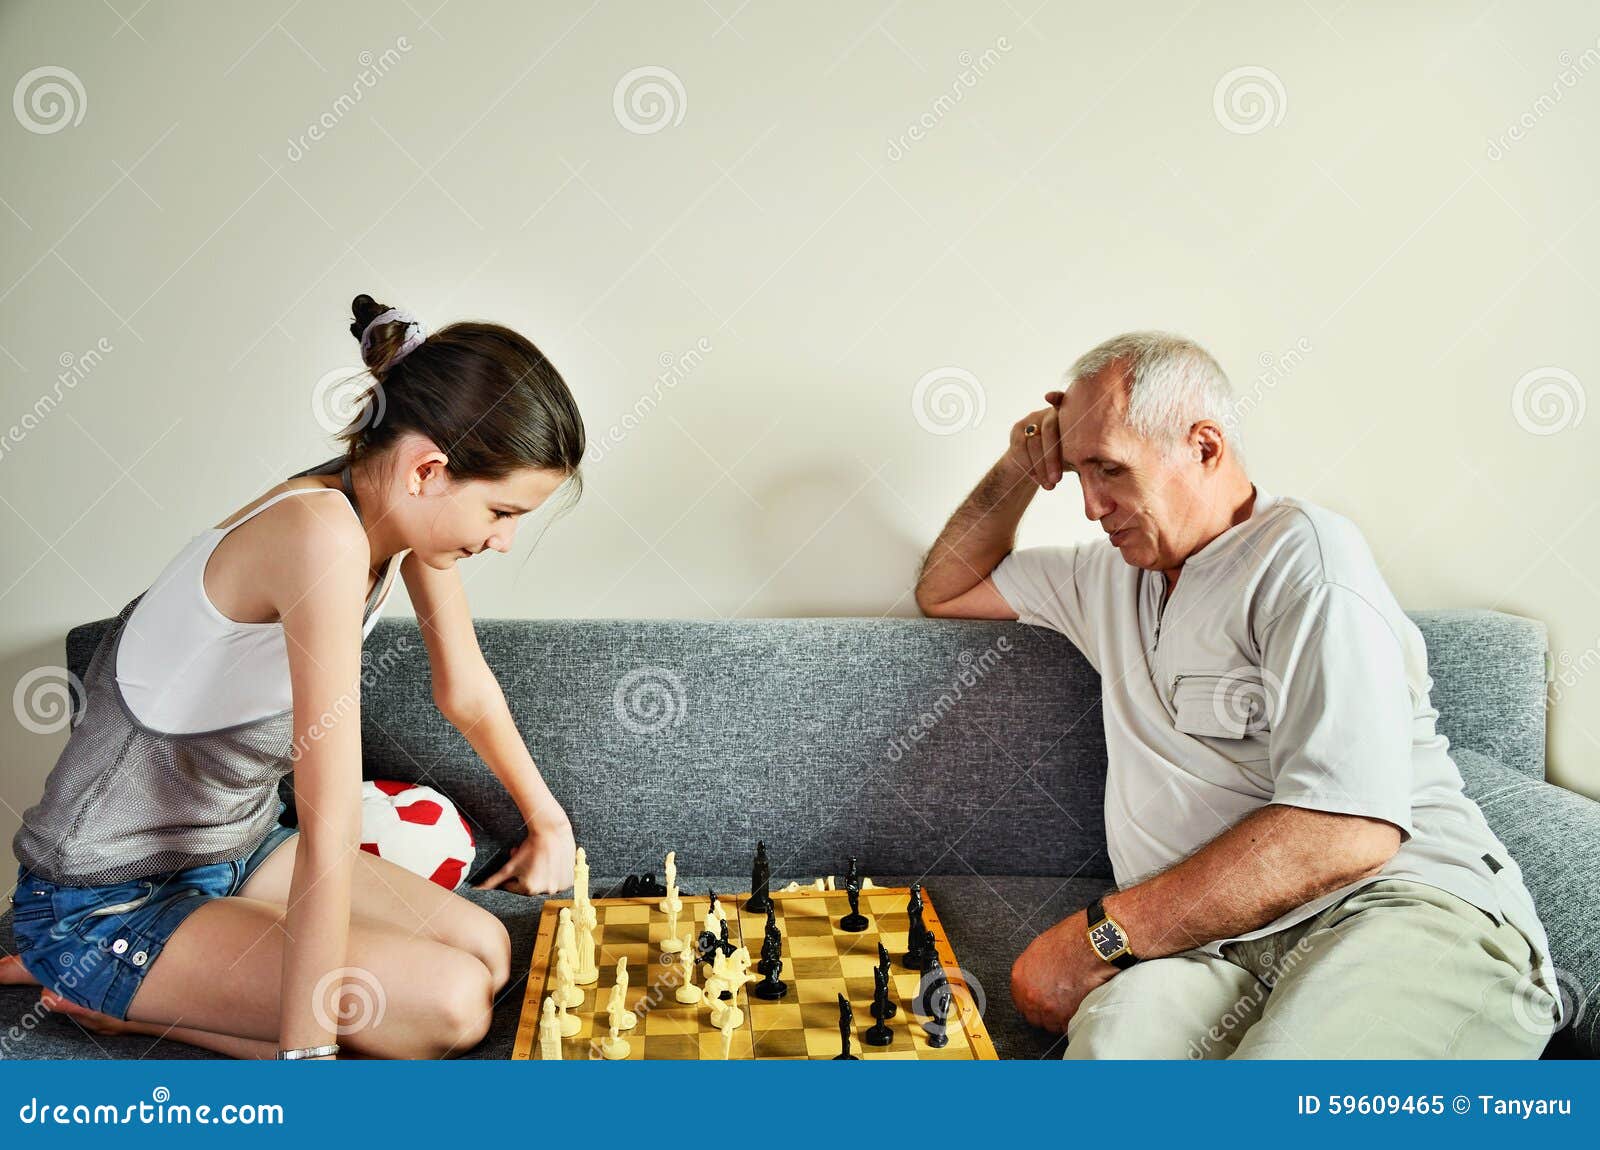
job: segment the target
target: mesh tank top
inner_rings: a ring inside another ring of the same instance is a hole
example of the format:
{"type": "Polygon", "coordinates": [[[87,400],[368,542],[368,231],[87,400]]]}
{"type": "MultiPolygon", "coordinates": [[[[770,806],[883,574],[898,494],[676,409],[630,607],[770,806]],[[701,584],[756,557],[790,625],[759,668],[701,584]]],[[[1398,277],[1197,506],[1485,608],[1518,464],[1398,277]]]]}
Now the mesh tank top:
{"type": "MultiPolygon", "coordinates": [[[[254,851],[276,824],[278,783],[292,768],[293,706],[251,720],[207,730],[177,733],[152,729],[137,718],[117,681],[118,651],[129,620],[149,589],[126,603],[98,643],[83,680],[85,701],[60,757],[47,778],[42,799],[26,811],[13,842],[13,853],[26,868],[55,883],[94,887],[242,857],[254,851]]],[[[363,621],[365,635],[387,595],[400,555],[391,557],[365,603],[363,621]]],[[[340,474],[346,497],[360,518],[348,469],[341,456],[293,475],[340,474]]],[[[281,631],[281,623],[241,624],[221,618],[253,634],[281,631]]],[[[245,521],[249,515],[223,529],[213,529],[196,537],[213,547],[222,534],[245,521]]],[[[256,514],[287,492],[253,510],[256,514]]]]}

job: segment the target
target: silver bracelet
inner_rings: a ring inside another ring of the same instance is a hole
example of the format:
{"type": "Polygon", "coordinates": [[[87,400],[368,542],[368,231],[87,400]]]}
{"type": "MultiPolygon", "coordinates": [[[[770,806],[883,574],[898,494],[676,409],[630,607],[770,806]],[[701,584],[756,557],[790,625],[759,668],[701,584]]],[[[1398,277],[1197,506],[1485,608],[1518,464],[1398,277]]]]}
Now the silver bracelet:
{"type": "Polygon", "coordinates": [[[293,1060],[313,1058],[337,1054],[340,1048],[338,1042],[315,1047],[287,1049],[279,1049],[276,1056],[280,1060],[293,1060]]]}

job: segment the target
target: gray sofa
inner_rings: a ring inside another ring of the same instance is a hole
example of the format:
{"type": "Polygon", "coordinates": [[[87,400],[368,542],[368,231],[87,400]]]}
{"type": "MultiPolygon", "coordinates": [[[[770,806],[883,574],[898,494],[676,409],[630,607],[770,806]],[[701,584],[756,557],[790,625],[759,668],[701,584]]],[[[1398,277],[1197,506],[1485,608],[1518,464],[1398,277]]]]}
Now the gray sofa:
{"type": "MultiPolygon", "coordinates": [[[[664,853],[675,848],[685,887],[746,890],[753,846],[765,839],[777,882],[842,872],[852,854],[880,884],[923,878],[964,966],[986,991],[988,1027],[1003,1057],[1058,1056],[1062,1040],[1028,1027],[1009,1001],[1009,963],[1032,936],[1112,885],[1103,832],[1104,751],[1097,675],[1063,636],[1023,625],[905,619],[796,619],[759,621],[481,620],[478,635],[530,747],[589,853],[597,893],[628,872],[660,871],[664,853]]],[[[1415,612],[1429,648],[1435,704],[1470,793],[1526,874],[1568,990],[1589,1002],[1547,1048],[1546,1057],[1593,1056],[1600,1042],[1600,804],[1544,782],[1546,635],[1541,623],[1488,611],[1415,612]]],[[[517,831],[516,812],[486,768],[432,705],[425,651],[413,619],[382,620],[367,640],[368,676],[362,703],[365,775],[429,782],[451,795],[479,832],[479,865],[517,831]]],[[[467,1057],[506,1058],[513,1042],[540,901],[505,892],[468,893],[507,922],[514,947],[514,971],[488,1038],[467,1057]]],[[[8,1045],[13,1058],[204,1057],[192,1047],[140,1038],[93,1038],[52,1017],[8,1045]]],[[[74,628],[67,637],[67,663],[80,676],[108,619],[74,628]]],[[[38,991],[0,988],[0,1037],[22,1023],[38,991]]],[[[9,911],[0,922],[0,950],[12,947],[9,911]]]]}

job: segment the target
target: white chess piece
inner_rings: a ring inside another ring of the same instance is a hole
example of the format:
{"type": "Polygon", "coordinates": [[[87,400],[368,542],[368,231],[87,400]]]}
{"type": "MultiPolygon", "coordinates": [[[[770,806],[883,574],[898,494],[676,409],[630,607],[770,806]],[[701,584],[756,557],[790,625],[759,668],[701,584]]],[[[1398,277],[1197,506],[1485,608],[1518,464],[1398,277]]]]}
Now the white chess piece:
{"type": "Polygon", "coordinates": [[[720,1029],[721,1033],[721,1060],[728,1060],[731,1055],[732,1036],[740,1022],[731,1017],[726,1017],[720,1029]]]}
{"type": "Polygon", "coordinates": [[[752,961],[748,948],[741,946],[730,956],[725,959],[721,976],[722,986],[731,994],[728,1000],[716,999],[713,1004],[712,1013],[713,1025],[724,1028],[731,1017],[733,1026],[743,1025],[743,1014],[738,1005],[739,990],[753,980],[749,972],[752,961]]]}
{"type": "Polygon", "coordinates": [[[689,938],[686,934],[682,940],[681,953],[682,958],[683,984],[676,989],[675,998],[679,1003],[686,1004],[698,1003],[703,995],[700,988],[694,985],[694,960],[689,938]]]}
{"type": "Polygon", "coordinates": [[[556,1004],[553,997],[547,996],[544,1000],[538,1028],[538,1038],[540,1050],[540,1059],[545,1060],[562,1060],[562,1045],[561,1022],[556,1013],[556,1004]]]}
{"type": "Polygon", "coordinates": [[[629,985],[626,955],[618,959],[615,981],[611,990],[608,1008],[611,1025],[622,1030],[630,1030],[637,1025],[637,1015],[626,1007],[626,997],[629,985]]]}
{"type": "Polygon", "coordinates": [[[607,1060],[626,1060],[631,1052],[631,1045],[627,1040],[619,1036],[618,1027],[613,1024],[610,1028],[609,1037],[602,1039],[600,1043],[600,1048],[603,1058],[607,1060]]]}
{"type": "Polygon", "coordinates": [[[578,960],[573,971],[573,982],[584,987],[590,987],[600,980],[600,969],[595,962],[595,928],[589,923],[581,923],[578,929],[578,960]]]}
{"type": "Polygon", "coordinates": [[[575,906],[590,903],[590,873],[585,849],[581,846],[576,848],[575,857],[574,892],[574,900],[575,906]]]}
{"type": "Polygon", "coordinates": [[[669,851],[665,857],[665,886],[668,893],[659,905],[661,911],[666,912],[683,909],[677,882],[677,869],[675,859],[675,851],[669,851]]]}
{"type": "MultiPolygon", "coordinates": [[[[577,1015],[571,1013],[558,993],[553,993],[552,997],[557,1005],[557,1017],[560,1033],[563,1038],[570,1038],[576,1035],[581,1027],[581,1021],[577,1015]]],[[[557,989],[560,984],[558,978],[557,989]]]]}
{"type": "Polygon", "coordinates": [[[660,949],[663,954],[674,954],[678,952],[682,943],[678,936],[679,914],[682,900],[678,900],[677,906],[667,906],[666,911],[668,916],[666,935],[660,944],[660,949]]]}
{"type": "Polygon", "coordinates": [[[555,972],[553,992],[559,1006],[564,1009],[578,1006],[583,1001],[583,993],[576,985],[573,979],[572,955],[565,951],[558,951],[555,960],[555,972]]]}

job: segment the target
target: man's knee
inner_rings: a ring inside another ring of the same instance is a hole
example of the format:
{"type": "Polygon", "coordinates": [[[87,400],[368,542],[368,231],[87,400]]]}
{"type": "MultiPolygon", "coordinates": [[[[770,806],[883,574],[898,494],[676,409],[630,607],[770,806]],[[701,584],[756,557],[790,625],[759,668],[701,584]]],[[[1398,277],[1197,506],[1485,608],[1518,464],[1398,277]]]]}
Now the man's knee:
{"type": "Polygon", "coordinates": [[[1086,995],[1068,1026],[1068,1043],[1064,1059],[1194,1059],[1226,1057],[1258,1014],[1267,989],[1252,975],[1224,959],[1192,951],[1142,962],[1118,974],[1086,995]]]}

